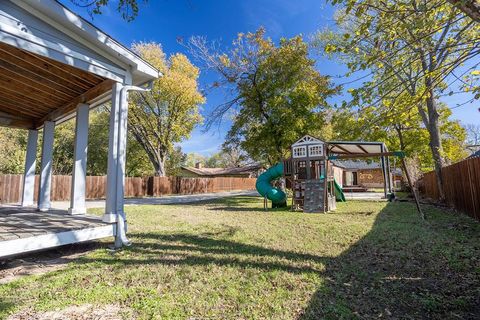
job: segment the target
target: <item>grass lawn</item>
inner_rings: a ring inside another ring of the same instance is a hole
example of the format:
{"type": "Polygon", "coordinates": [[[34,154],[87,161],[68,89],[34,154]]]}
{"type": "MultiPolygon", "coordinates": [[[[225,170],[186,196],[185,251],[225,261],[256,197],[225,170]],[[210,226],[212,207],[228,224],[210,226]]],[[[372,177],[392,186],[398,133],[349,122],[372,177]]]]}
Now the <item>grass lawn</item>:
{"type": "Polygon", "coordinates": [[[200,319],[297,319],[403,318],[471,319],[480,317],[480,224],[464,216],[425,207],[429,221],[421,222],[411,203],[355,202],[339,203],[337,212],[326,214],[304,214],[278,210],[266,212],[262,210],[262,198],[237,197],[195,204],[127,207],[131,247],[112,254],[103,246],[69,264],[65,269],[35,276],[28,276],[0,287],[0,317],[6,317],[27,308],[36,312],[66,308],[71,305],[114,305],[120,307],[125,318],[200,319]]]}

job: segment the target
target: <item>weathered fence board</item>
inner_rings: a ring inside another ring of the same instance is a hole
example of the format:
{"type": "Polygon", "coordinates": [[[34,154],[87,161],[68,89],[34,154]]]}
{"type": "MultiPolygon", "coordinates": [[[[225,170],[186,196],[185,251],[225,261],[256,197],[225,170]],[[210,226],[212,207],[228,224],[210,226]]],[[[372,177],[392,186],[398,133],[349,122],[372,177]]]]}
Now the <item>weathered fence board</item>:
{"type": "MultiPolygon", "coordinates": [[[[480,221],[480,158],[470,158],[443,168],[442,175],[444,184],[445,200],[447,204],[469,215],[480,221]]],[[[436,200],[440,199],[435,172],[427,172],[419,182],[421,192],[423,196],[436,200]]]]}
{"type": "MultiPolygon", "coordinates": [[[[125,197],[139,197],[152,196],[156,197],[164,195],[175,194],[193,194],[241,190],[255,190],[255,178],[249,178],[226,177],[210,178],[194,178],[172,177],[125,177],[125,197]]],[[[0,175],[0,203],[17,203],[21,201],[23,175],[0,175]]],[[[71,176],[65,176],[60,175],[52,177],[51,198],[52,201],[66,201],[70,200],[71,194],[71,176]]],[[[86,182],[86,195],[87,199],[100,199],[105,198],[107,181],[106,176],[88,176],[86,182]]],[[[39,176],[35,177],[35,200],[37,199],[39,184],[39,176]]]]}

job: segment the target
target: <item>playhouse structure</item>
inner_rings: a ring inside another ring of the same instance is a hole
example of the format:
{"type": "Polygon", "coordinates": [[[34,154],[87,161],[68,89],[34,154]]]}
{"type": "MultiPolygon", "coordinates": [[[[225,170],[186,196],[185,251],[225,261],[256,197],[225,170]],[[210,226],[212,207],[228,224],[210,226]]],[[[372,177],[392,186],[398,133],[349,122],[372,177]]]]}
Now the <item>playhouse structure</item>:
{"type": "Polygon", "coordinates": [[[286,203],[286,193],[272,186],[270,182],[283,176],[286,181],[286,187],[292,190],[292,211],[301,210],[308,213],[319,212],[327,212],[336,209],[336,201],[346,201],[342,189],[335,179],[334,168],[332,160],[359,158],[380,158],[380,162],[384,181],[384,197],[387,198],[392,192],[392,181],[388,156],[399,156],[398,152],[388,152],[387,148],[383,142],[337,141],[325,142],[309,135],[305,135],[291,146],[291,157],[274,166],[262,174],[257,181],[257,189],[262,196],[272,201],[274,207],[286,203]]]}
{"type": "Polygon", "coordinates": [[[324,212],[336,209],[335,196],[333,186],[334,181],[332,168],[329,168],[325,142],[313,137],[306,135],[294,143],[291,147],[291,158],[284,161],[284,175],[287,180],[287,185],[290,186],[293,192],[292,201],[292,210],[297,210],[301,209],[305,212],[324,212]]]}

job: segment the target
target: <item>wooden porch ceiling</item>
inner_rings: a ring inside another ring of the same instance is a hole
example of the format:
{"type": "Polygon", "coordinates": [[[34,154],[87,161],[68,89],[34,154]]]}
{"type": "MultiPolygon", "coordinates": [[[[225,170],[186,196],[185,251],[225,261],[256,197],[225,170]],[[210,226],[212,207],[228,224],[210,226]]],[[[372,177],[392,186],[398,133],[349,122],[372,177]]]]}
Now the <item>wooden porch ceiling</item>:
{"type": "Polygon", "coordinates": [[[113,81],[39,55],[0,42],[0,125],[28,129],[41,127],[45,121],[57,119],[72,112],[79,103],[85,103],[111,90],[113,81]]]}

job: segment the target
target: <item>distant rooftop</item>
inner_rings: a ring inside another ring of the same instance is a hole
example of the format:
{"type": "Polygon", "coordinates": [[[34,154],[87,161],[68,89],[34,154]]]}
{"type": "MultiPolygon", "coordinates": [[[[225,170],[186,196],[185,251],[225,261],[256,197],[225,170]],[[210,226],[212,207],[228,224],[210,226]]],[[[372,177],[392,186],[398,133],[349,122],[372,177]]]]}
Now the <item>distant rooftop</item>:
{"type": "MultiPolygon", "coordinates": [[[[365,161],[349,160],[332,160],[333,165],[340,168],[350,170],[361,170],[376,169],[380,169],[381,167],[381,163],[379,162],[369,162],[365,161]]],[[[396,172],[397,174],[401,174],[401,170],[400,168],[396,168],[396,172]]]]}
{"type": "Polygon", "coordinates": [[[253,164],[245,165],[245,166],[226,168],[207,168],[185,167],[182,166],[182,169],[187,170],[201,176],[212,176],[216,175],[220,176],[225,175],[242,175],[253,172],[258,171],[263,166],[257,163],[253,164]]]}

